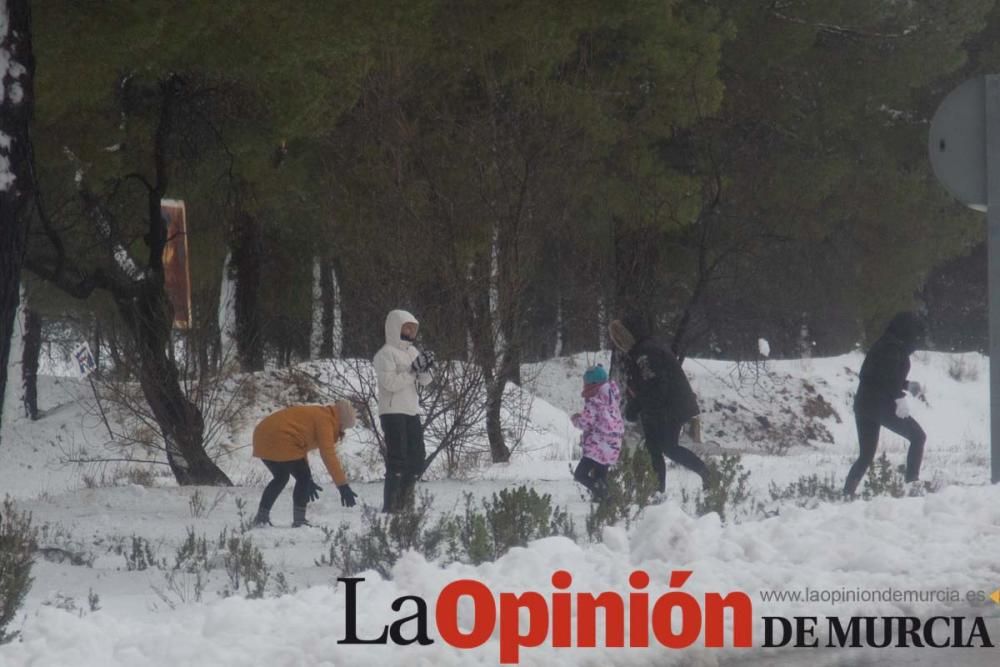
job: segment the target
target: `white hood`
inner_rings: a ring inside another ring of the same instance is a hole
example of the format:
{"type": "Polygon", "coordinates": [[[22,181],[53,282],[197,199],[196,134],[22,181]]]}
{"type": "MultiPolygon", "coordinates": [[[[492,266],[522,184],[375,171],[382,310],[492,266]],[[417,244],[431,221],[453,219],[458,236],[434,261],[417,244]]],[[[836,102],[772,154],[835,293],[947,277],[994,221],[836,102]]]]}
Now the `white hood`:
{"type": "Polygon", "coordinates": [[[425,386],[433,380],[430,372],[415,374],[411,365],[420,353],[415,345],[401,339],[401,327],[408,323],[419,324],[409,311],[393,310],[386,316],[385,329],[386,343],[374,357],[373,362],[377,377],[379,392],[379,414],[395,414],[416,415],[420,412],[419,397],[417,389],[418,383],[425,386]]]}
{"type": "Polygon", "coordinates": [[[408,341],[401,340],[401,329],[404,324],[408,323],[419,324],[415,317],[407,311],[401,310],[393,310],[387,315],[385,323],[385,340],[387,345],[403,350],[408,349],[412,344],[408,341]]]}

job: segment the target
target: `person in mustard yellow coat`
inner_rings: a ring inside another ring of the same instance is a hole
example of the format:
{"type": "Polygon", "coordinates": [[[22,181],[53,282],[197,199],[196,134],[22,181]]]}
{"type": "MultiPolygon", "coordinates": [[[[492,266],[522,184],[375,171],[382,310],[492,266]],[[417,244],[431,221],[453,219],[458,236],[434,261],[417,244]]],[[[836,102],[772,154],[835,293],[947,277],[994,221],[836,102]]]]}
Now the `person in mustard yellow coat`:
{"type": "Polygon", "coordinates": [[[354,507],[357,495],[350,488],[336,451],[337,443],[341,441],[346,430],[355,426],[356,416],[353,407],[347,400],[338,400],[334,405],[306,405],[284,408],[264,418],[256,427],[253,434],[253,456],[261,459],[273,476],[262,495],[254,525],[270,525],[270,510],[291,476],[295,479],[293,494],[293,527],[307,526],[306,509],[308,502],[317,500],[321,489],[313,480],[307,458],[309,450],[318,449],[322,459],[341,496],[342,506],[354,507]]]}

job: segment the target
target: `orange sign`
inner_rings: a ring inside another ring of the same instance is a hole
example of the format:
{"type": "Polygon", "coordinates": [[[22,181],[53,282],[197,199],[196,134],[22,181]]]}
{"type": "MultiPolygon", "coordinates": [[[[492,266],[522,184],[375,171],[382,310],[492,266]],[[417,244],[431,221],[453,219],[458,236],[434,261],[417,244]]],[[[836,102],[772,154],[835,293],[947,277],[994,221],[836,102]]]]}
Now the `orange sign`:
{"type": "Polygon", "coordinates": [[[161,212],[167,222],[167,241],[163,255],[163,261],[165,281],[165,289],[174,311],[174,327],[181,329],[189,329],[192,323],[191,288],[185,205],[183,201],[165,199],[161,201],[161,212]]]}

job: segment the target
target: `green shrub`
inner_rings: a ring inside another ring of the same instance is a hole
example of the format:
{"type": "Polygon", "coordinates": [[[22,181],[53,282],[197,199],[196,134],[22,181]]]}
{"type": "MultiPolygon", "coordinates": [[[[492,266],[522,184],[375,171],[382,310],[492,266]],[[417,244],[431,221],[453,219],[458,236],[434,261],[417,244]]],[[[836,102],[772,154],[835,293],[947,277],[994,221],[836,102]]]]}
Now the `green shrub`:
{"type": "Polygon", "coordinates": [[[523,485],[515,488],[504,489],[481,502],[480,508],[475,508],[472,493],[465,494],[465,512],[451,519],[452,529],[448,533],[457,537],[457,549],[452,550],[452,557],[476,564],[496,560],[514,547],[525,546],[532,540],[559,535],[575,540],[576,535],[574,523],[566,511],[553,503],[550,494],[540,495],[532,488],[523,485]]]}
{"type": "Polygon", "coordinates": [[[249,513],[247,503],[245,500],[237,496],[234,500],[237,511],[238,519],[238,529],[241,534],[245,534],[250,531],[253,527],[254,516],[249,513]]]}
{"type": "Polygon", "coordinates": [[[540,495],[532,488],[523,485],[513,489],[503,489],[498,494],[494,493],[491,500],[483,502],[485,518],[493,543],[493,561],[514,547],[524,547],[532,540],[559,535],[575,540],[575,529],[572,521],[567,512],[558,506],[553,505],[550,494],[540,495]]]}
{"type": "Polygon", "coordinates": [[[91,589],[88,589],[88,607],[91,612],[95,612],[100,610],[100,598],[98,594],[91,589]]]}
{"type": "Polygon", "coordinates": [[[454,560],[461,560],[466,559],[470,562],[476,564],[492,560],[495,552],[491,529],[486,515],[475,507],[474,494],[467,492],[464,497],[465,505],[463,514],[452,519],[453,533],[453,540],[451,553],[454,560]]]}
{"type": "Polygon", "coordinates": [[[776,483],[771,482],[769,491],[772,501],[791,501],[797,506],[804,507],[813,505],[818,502],[836,502],[843,499],[842,485],[838,483],[833,474],[821,479],[817,474],[802,477],[783,488],[779,487],[776,483]]]}
{"type": "Polygon", "coordinates": [[[200,518],[209,516],[221,503],[224,499],[226,495],[226,491],[218,491],[210,502],[200,489],[196,489],[189,498],[189,509],[190,513],[193,518],[200,518]]]}
{"type": "Polygon", "coordinates": [[[145,538],[133,535],[131,538],[131,548],[122,554],[125,560],[127,571],[143,571],[150,568],[166,569],[166,561],[158,559],[155,550],[149,541],[145,538]]]}
{"type": "MultiPolygon", "coordinates": [[[[185,541],[180,545],[175,553],[175,562],[172,570],[194,573],[200,570],[207,572],[211,569],[209,558],[209,545],[206,536],[197,536],[193,527],[188,527],[185,541]]],[[[224,544],[226,532],[225,528],[219,538],[220,543],[224,544]]]]}
{"type": "Polygon", "coordinates": [[[525,546],[529,541],[555,535],[576,538],[573,523],[565,510],[552,504],[551,497],[522,486],[514,489],[505,489],[477,505],[471,493],[465,494],[465,509],[460,515],[446,514],[431,522],[432,495],[425,491],[414,505],[396,514],[385,515],[368,506],[363,510],[361,531],[355,534],[345,522],[335,531],[325,531],[328,551],[316,561],[317,565],[334,567],[347,576],[372,568],[388,579],[392,568],[406,550],[415,550],[429,560],[460,561],[478,564],[495,560],[515,546],[525,546]]]}
{"type": "MultiPolygon", "coordinates": [[[[748,516],[761,515],[764,509],[752,499],[748,483],[750,472],[743,467],[741,455],[725,454],[720,459],[707,461],[711,474],[711,482],[706,490],[698,492],[694,498],[695,512],[699,517],[713,512],[718,513],[722,522],[739,515],[748,516]]],[[[690,501],[685,491],[681,496],[686,503],[690,501]]]]}
{"type": "Polygon", "coordinates": [[[175,552],[173,565],[168,568],[165,559],[157,566],[165,570],[165,588],[152,587],[160,598],[172,609],[180,603],[200,602],[209,586],[212,570],[224,569],[229,581],[218,593],[222,597],[241,595],[249,599],[263,598],[267,593],[268,584],[273,583],[274,595],[282,595],[292,590],[286,578],[281,572],[273,576],[263,554],[243,528],[242,524],[234,530],[224,527],[215,540],[209,540],[206,536],[197,534],[193,527],[188,527],[186,537],[175,552]]]}
{"type": "Polygon", "coordinates": [[[362,515],[363,529],[357,534],[352,534],[349,524],[343,523],[334,533],[326,532],[326,539],[330,544],[328,552],[315,562],[319,565],[336,567],[343,575],[351,576],[366,569],[375,569],[384,577],[389,578],[392,568],[403,553],[408,550],[416,550],[430,560],[437,558],[448,539],[450,528],[446,519],[441,519],[434,526],[429,526],[430,512],[434,497],[425,490],[416,502],[395,514],[381,514],[374,507],[365,506],[362,515]]]}
{"type": "Polygon", "coordinates": [[[264,597],[268,581],[270,577],[270,570],[265,561],[262,552],[253,542],[251,538],[244,535],[233,535],[225,539],[225,549],[223,553],[223,559],[229,580],[229,587],[223,590],[222,595],[226,597],[234,595],[240,595],[241,590],[247,599],[259,599],[264,597]]]}
{"type": "Polygon", "coordinates": [[[13,500],[8,497],[4,501],[2,515],[0,515],[0,644],[8,643],[17,637],[17,632],[8,632],[7,628],[15,617],[33,583],[31,573],[36,534],[32,526],[30,514],[20,513],[14,509],[13,500]]]}
{"type": "Polygon", "coordinates": [[[895,498],[900,498],[906,495],[905,479],[901,469],[893,466],[884,451],[874,462],[867,472],[867,483],[861,495],[865,500],[880,496],[887,496],[895,498]]]}
{"type": "Polygon", "coordinates": [[[603,497],[591,505],[586,521],[586,528],[589,538],[594,541],[599,539],[604,527],[624,522],[627,528],[637,518],[643,507],[647,505],[658,490],[658,481],[652,467],[648,452],[643,448],[636,448],[634,452],[624,450],[615,466],[610,467],[607,492],[603,497]]]}

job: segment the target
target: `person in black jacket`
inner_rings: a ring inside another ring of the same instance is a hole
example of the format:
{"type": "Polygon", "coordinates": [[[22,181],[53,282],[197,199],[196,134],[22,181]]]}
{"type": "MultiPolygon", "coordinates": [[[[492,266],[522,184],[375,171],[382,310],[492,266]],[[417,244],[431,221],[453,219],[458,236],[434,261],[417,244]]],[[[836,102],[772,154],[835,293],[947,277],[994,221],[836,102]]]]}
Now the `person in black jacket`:
{"type": "Polygon", "coordinates": [[[850,470],[845,483],[844,494],[849,497],[854,495],[859,484],[874,459],[881,427],[885,427],[910,441],[905,476],[907,483],[918,480],[926,436],[917,421],[909,415],[909,408],[906,400],[907,378],[910,368],[909,357],[923,338],[925,329],[920,316],[911,312],[900,312],[893,317],[884,333],[870,349],[861,367],[859,384],[854,403],[854,409],[861,454],[850,470]]]}
{"type": "Polygon", "coordinates": [[[680,364],[666,343],[652,335],[651,328],[643,316],[634,314],[611,323],[609,328],[612,341],[622,351],[627,377],[627,403],[624,416],[629,421],[640,421],[661,492],[665,491],[666,464],[664,456],[698,474],[706,487],[710,482],[710,469],[695,453],[679,444],[680,434],[684,424],[700,412],[696,397],[680,364]]]}

